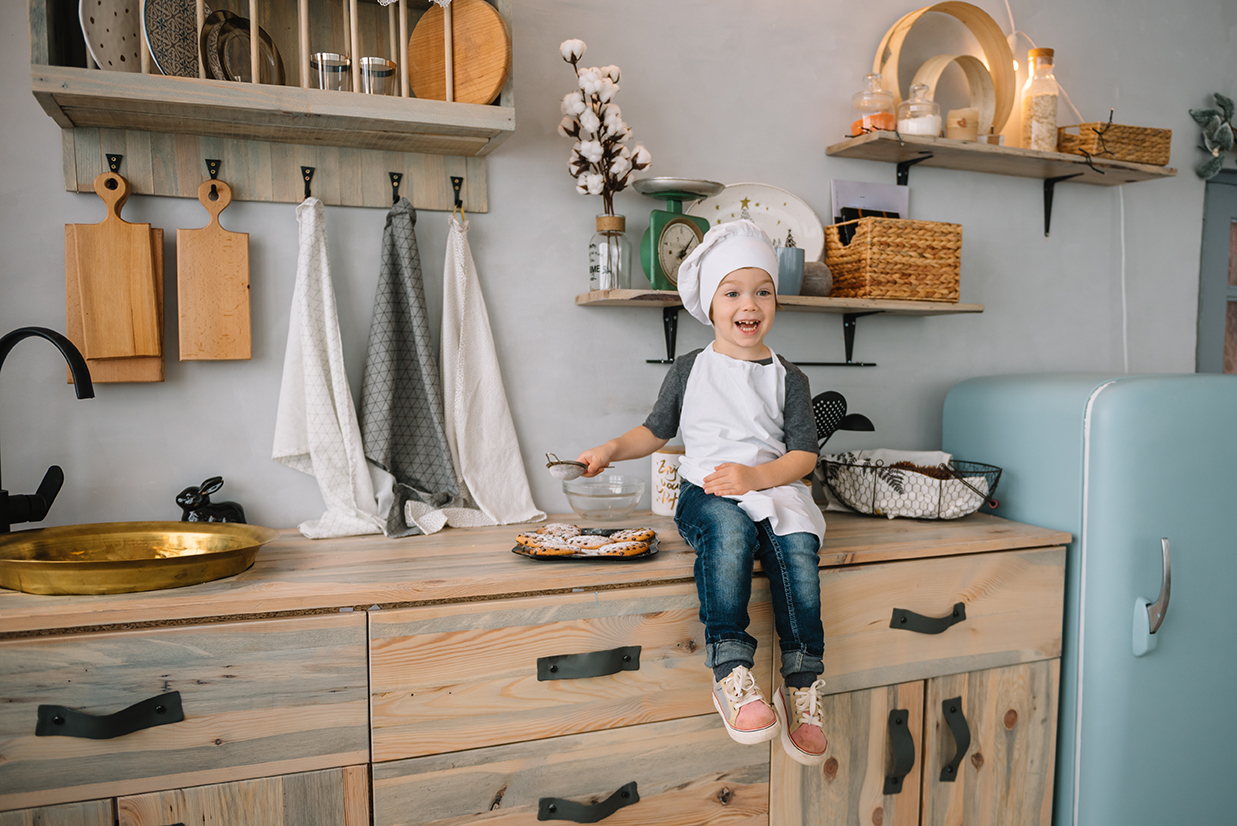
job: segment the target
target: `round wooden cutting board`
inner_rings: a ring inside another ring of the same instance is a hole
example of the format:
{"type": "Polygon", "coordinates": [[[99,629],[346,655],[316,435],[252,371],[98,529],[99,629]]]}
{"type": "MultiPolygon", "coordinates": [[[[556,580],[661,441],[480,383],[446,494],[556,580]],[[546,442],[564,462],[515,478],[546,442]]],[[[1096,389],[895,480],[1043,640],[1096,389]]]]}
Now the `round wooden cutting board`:
{"type": "MultiPolygon", "coordinates": [[[[498,97],[510,72],[512,59],[511,39],[506,23],[496,9],[484,0],[452,0],[454,96],[456,102],[488,104],[498,97]]],[[[412,91],[419,99],[446,100],[446,85],[443,8],[432,3],[416,25],[410,37],[408,49],[408,69],[412,91]]]]}

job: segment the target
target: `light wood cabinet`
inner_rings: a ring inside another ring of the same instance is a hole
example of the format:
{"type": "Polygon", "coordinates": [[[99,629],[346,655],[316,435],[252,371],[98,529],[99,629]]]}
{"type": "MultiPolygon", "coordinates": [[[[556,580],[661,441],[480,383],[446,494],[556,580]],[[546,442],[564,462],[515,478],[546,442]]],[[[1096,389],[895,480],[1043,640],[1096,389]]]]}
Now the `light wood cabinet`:
{"type": "MultiPolygon", "coordinates": [[[[511,526],[458,530],[404,540],[368,537],[312,542],[290,531],[263,549],[252,569],[227,580],[168,591],[100,597],[43,597],[0,591],[0,826],[139,826],[199,823],[272,826],[380,826],[444,826],[472,822],[525,825],[572,809],[615,826],[627,824],[780,826],[1046,824],[1052,781],[1065,534],[978,515],[947,524],[833,515],[820,557],[827,689],[824,707],[831,752],[823,766],[807,768],[787,759],[778,742],[744,747],[729,740],[713,709],[693,572],[694,555],[666,517],[633,516],[659,531],[660,553],[639,562],[543,562],[512,554],[511,526]],[[177,691],[185,719],[106,739],[35,735],[41,706],[58,706],[97,717],[177,691]],[[956,698],[971,738],[952,783],[939,778],[958,746],[941,704],[956,698]],[[904,771],[897,790],[887,790],[888,777],[904,771]]],[[[767,582],[758,571],[749,613],[760,650],[755,672],[763,688],[775,689],[777,657],[767,582]]]]}

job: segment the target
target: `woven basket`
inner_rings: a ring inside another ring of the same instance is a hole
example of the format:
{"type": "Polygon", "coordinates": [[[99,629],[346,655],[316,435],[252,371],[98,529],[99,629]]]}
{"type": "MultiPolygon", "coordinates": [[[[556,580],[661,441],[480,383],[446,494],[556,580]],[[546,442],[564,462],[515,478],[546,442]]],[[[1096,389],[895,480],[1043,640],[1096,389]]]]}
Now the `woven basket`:
{"type": "Polygon", "coordinates": [[[1171,130],[1100,122],[1058,127],[1058,152],[1070,154],[1088,154],[1094,157],[1163,166],[1169,163],[1171,130]],[[1066,130],[1079,130],[1079,134],[1070,133],[1066,130]]]}
{"type": "Polygon", "coordinates": [[[867,217],[826,227],[826,261],[834,280],[831,296],[846,297],[954,302],[959,302],[960,259],[962,226],[958,224],[874,217],[867,217]],[[849,245],[843,245],[840,239],[838,226],[857,225],[849,245]]]}

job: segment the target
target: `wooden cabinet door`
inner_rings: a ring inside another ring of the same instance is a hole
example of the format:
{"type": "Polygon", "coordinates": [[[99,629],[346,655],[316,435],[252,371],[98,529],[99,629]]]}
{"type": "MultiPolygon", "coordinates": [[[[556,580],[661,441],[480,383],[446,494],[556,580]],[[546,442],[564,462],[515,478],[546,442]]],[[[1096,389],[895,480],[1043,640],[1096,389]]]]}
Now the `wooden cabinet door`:
{"type": "Polygon", "coordinates": [[[823,712],[824,731],[830,742],[825,764],[809,768],[791,760],[776,740],[772,746],[770,822],[776,826],[918,826],[920,816],[921,738],[923,718],[924,682],[918,682],[825,696],[823,712]],[[886,781],[895,771],[897,744],[908,750],[914,762],[899,784],[892,784],[886,795],[886,781]]]}
{"type": "Polygon", "coordinates": [[[936,678],[928,681],[925,708],[923,803],[923,825],[929,826],[1047,826],[1051,822],[1059,662],[1055,659],[936,678]],[[966,749],[959,761],[957,730],[966,749]]]}
{"type": "Polygon", "coordinates": [[[165,826],[172,823],[197,824],[204,826],[369,826],[369,785],[366,765],[205,786],[118,798],[117,805],[119,826],[165,826]]]}
{"type": "Polygon", "coordinates": [[[114,826],[114,802],[108,799],[10,811],[0,813],[0,826],[114,826]]]}

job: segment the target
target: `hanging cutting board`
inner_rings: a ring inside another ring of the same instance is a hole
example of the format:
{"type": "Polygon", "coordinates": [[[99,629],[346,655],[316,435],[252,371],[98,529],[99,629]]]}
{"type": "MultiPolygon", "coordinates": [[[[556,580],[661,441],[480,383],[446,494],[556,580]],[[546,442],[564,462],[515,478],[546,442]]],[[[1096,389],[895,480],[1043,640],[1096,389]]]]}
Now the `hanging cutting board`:
{"type": "MultiPolygon", "coordinates": [[[[163,356],[148,357],[86,359],[93,384],[135,382],[163,382],[165,378],[165,366],[163,356]]],[[[76,254],[75,225],[65,225],[66,284],[66,335],[82,353],[86,353],[76,254]]],[[[153,228],[149,234],[155,273],[156,304],[158,309],[160,350],[163,342],[162,324],[163,318],[163,229],[153,228]]],[[[68,383],[72,384],[72,374],[66,369],[68,383]]]]}
{"type": "Polygon", "coordinates": [[[249,259],[249,235],[224,230],[219,221],[220,214],[232,200],[231,188],[223,181],[211,180],[199,186],[198,198],[211,216],[208,226],[200,229],[177,229],[177,269],[179,324],[179,360],[235,360],[251,358],[249,259]]]}
{"type": "MultiPolygon", "coordinates": [[[[511,70],[512,56],[511,38],[506,23],[496,9],[484,0],[451,0],[454,96],[456,102],[488,104],[498,97],[511,70]]],[[[408,49],[408,69],[412,91],[419,99],[446,100],[446,51],[444,47],[444,10],[436,4],[432,4],[419,20],[410,37],[408,49]]]]}
{"type": "Polygon", "coordinates": [[[85,357],[91,359],[162,356],[162,335],[150,224],[135,224],[124,221],[119,214],[131,191],[128,182],[114,172],[105,172],[95,179],[95,190],[107,208],[106,218],[99,224],[73,224],[74,259],[79,293],[85,357]]]}

